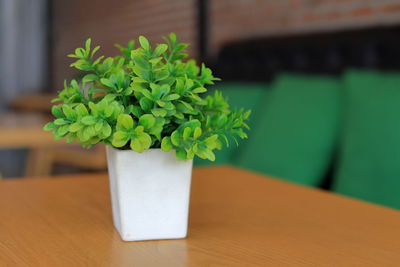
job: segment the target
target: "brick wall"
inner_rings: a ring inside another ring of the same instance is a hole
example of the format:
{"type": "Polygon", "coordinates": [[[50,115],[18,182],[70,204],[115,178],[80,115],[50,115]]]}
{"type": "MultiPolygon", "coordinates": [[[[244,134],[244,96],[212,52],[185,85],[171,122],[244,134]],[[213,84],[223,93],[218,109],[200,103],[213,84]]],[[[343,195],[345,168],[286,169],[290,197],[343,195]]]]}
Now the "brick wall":
{"type": "MultiPolygon", "coordinates": [[[[176,32],[183,41],[191,43],[190,54],[195,57],[197,51],[196,44],[197,40],[196,29],[196,0],[122,0],[118,1],[102,0],[91,1],[75,0],[59,0],[54,2],[54,59],[53,64],[54,88],[59,89],[64,78],[71,78],[75,72],[67,66],[72,61],[65,56],[81,44],[89,36],[93,38],[93,42],[102,45],[101,53],[112,55],[116,53],[113,43],[124,43],[140,34],[148,36],[151,40],[156,42],[160,41],[160,36],[165,35],[172,31],[176,32]]],[[[334,30],[348,28],[356,28],[374,25],[400,23],[400,0],[209,0],[209,53],[214,56],[220,47],[230,41],[268,35],[300,33],[310,31],[334,30]]]]}
{"type": "Polygon", "coordinates": [[[189,51],[194,57],[196,49],[196,34],[195,30],[196,18],[195,0],[123,0],[116,1],[104,0],[89,1],[77,0],[58,0],[53,2],[53,15],[54,19],[53,40],[53,87],[55,91],[61,89],[64,78],[71,79],[77,72],[69,66],[72,59],[65,57],[77,47],[82,46],[86,37],[92,37],[92,42],[103,47],[97,54],[103,53],[107,55],[113,55],[119,51],[114,48],[114,43],[126,44],[129,40],[134,39],[140,35],[144,35],[154,42],[161,42],[161,37],[172,31],[176,33],[181,40],[192,44],[189,51]]]}
{"type": "Polygon", "coordinates": [[[307,31],[317,31],[364,27],[372,25],[400,23],[400,0],[210,0],[210,34],[209,53],[216,54],[222,45],[233,40],[244,39],[259,36],[294,33],[301,33],[307,31]]]}

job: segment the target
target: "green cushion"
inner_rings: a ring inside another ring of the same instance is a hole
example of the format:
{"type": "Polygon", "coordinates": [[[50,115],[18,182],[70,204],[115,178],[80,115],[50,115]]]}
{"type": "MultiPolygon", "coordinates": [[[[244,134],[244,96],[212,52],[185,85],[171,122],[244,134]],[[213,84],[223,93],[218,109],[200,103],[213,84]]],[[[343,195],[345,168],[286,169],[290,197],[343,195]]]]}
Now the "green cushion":
{"type": "Polygon", "coordinates": [[[240,150],[240,154],[236,160],[238,166],[249,169],[297,183],[313,186],[320,185],[331,159],[333,149],[337,135],[340,106],[340,82],[334,78],[322,76],[312,76],[288,74],[282,74],[276,80],[272,87],[271,93],[264,105],[262,113],[263,117],[257,121],[256,127],[249,133],[249,145],[240,150]]]}
{"type": "MultiPolygon", "coordinates": [[[[255,115],[259,112],[257,111],[268,93],[268,88],[266,84],[262,83],[221,83],[211,88],[209,93],[213,93],[214,89],[220,90],[224,96],[228,98],[229,103],[232,108],[238,108],[251,109],[252,113],[249,119],[249,125],[252,129],[255,123],[255,115]]],[[[225,147],[221,150],[215,150],[216,160],[213,162],[196,157],[193,163],[197,166],[206,165],[232,164],[232,160],[233,156],[237,150],[237,145],[232,142],[228,148],[225,147]]],[[[240,140],[239,143],[240,146],[245,145],[247,140],[240,140]]]]}
{"type": "Polygon", "coordinates": [[[338,170],[334,180],[333,190],[342,194],[396,208],[400,208],[400,78],[400,73],[381,73],[373,71],[361,71],[353,70],[347,72],[344,78],[345,90],[345,117],[338,170]]]}

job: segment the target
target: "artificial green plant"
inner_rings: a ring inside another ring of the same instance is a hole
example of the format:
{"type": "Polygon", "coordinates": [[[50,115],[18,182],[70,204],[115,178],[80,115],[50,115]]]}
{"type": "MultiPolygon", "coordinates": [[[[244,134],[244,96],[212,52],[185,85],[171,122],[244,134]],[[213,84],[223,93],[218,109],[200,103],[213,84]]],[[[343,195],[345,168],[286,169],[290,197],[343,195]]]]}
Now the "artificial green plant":
{"type": "Polygon", "coordinates": [[[204,159],[215,160],[214,149],[221,149],[223,145],[229,145],[229,139],[237,142],[235,138],[248,138],[243,128],[248,128],[246,123],[251,111],[238,110],[232,111],[221,93],[217,91],[212,95],[207,95],[205,86],[219,79],[214,77],[211,70],[203,64],[199,68],[194,60],[184,60],[188,57],[184,50],[188,45],[177,41],[175,34],[171,33],[168,38],[164,38],[165,43],[156,45],[153,49],[145,37],[139,36],[139,47],[135,48],[135,41],[130,41],[126,48],[116,44],[122,54],[115,57],[94,57],[100,46],[91,47],[91,39],[87,39],[84,48],[77,48],[74,54],[67,55],[77,60],[70,65],[87,74],[79,81],[73,80],[69,83],[64,82],[64,88],[53,101],[57,103],[51,108],[55,120],[45,125],[44,129],[53,131],[55,139],[66,138],[66,142],[78,141],[85,147],[91,147],[100,142],[121,149],[131,149],[139,153],[150,148],[160,148],[165,151],[175,150],[178,160],[186,160],[197,156],[204,159]]]}

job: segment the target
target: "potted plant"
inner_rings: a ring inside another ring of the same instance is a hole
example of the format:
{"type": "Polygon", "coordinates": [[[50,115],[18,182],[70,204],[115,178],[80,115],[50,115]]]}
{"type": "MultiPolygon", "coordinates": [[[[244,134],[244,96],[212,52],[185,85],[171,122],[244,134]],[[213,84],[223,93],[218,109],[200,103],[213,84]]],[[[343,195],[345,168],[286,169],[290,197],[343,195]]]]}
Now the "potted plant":
{"type": "Polygon", "coordinates": [[[87,74],[79,81],[73,80],[69,83],[64,82],[64,88],[53,101],[57,103],[51,108],[55,119],[44,126],[44,130],[52,130],[56,139],[66,138],[66,142],[79,141],[84,147],[89,148],[98,143],[106,144],[114,223],[124,241],[181,238],[186,236],[192,165],[192,160],[194,156],[215,161],[214,150],[229,144],[229,139],[247,138],[244,128],[248,128],[246,121],[251,111],[238,110],[232,111],[220,92],[206,94],[206,87],[218,79],[213,76],[211,70],[203,64],[199,68],[194,60],[184,60],[188,56],[183,52],[188,45],[177,41],[175,34],[171,33],[164,43],[156,45],[153,49],[145,37],[139,36],[139,45],[136,49],[134,41],[129,42],[126,48],[118,45],[121,55],[114,57],[94,57],[100,46],[91,47],[91,39],[87,40],[84,48],[78,48],[69,57],[78,59],[70,65],[87,74]]]}

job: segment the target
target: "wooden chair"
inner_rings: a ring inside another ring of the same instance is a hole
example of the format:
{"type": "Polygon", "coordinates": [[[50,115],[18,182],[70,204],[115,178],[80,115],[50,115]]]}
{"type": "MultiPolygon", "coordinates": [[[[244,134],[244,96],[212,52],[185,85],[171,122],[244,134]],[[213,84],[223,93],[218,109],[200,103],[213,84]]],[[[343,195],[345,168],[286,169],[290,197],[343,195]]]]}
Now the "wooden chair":
{"type": "Polygon", "coordinates": [[[38,112],[49,113],[52,105],[51,100],[55,98],[57,96],[54,94],[26,94],[28,95],[23,95],[19,96],[11,101],[9,104],[9,108],[12,110],[20,112],[22,111],[27,112],[38,112]]]}
{"type": "Polygon", "coordinates": [[[53,171],[56,164],[62,164],[87,170],[100,171],[106,170],[106,165],[105,149],[103,145],[99,145],[90,150],[83,149],[79,144],[66,144],[62,141],[54,141],[50,133],[42,130],[43,125],[51,119],[50,114],[51,105],[50,101],[56,96],[51,94],[44,94],[40,95],[24,95],[15,99],[9,104],[10,108],[16,112],[4,114],[0,114],[0,149],[11,148],[29,148],[27,164],[25,170],[25,176],[29,177],[50,175],[53,171]]]}
{"type": "Polygon", "coordinates": [[[50,175],[53,173],[55,165],[60,164],[79,168],[83,170],[98,171],[106,171],[107,169],[105,150],[104,145],[98,145],[90,150],[84,149],[78,145],[68,144],[70,145],[59,147],[50,147],[30,150],[25,173],[25,177],[44,176],[50,175]]]}

